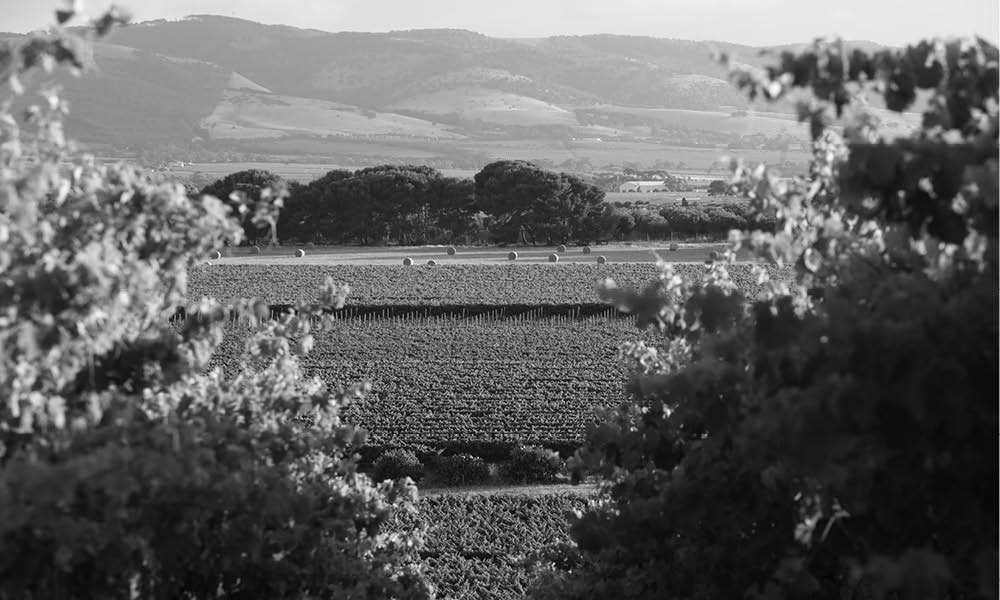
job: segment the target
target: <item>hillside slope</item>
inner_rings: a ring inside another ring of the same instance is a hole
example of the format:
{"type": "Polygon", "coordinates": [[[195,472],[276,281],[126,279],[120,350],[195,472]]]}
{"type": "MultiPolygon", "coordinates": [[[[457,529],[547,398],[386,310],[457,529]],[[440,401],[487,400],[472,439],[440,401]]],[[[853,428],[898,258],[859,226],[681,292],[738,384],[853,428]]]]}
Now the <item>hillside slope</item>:
{"type": "Polygon", "coordinates": [[[655,156],[658,147],[793,149],[806,140],[804,128],[789,120],[789,106],[751,107],[727,81],[723,69],[711,59],[712,50],[725,50],[752,62],[762,60],[756,48],[729,44],[615,35],[566,36],[534,39],[501,39],[461,30],[421,30],[380,33],[327,32],[261,24],[228,17],[201,15],[174,21],[152,21],[121,28],[105,43],[97,44],[88,60],[92,72],[80,79],[59,75],[71,101],[70,133],[78,139],[115,149],[156,154],[164,147],[208,157],[231,151],[269,156],[336,156],[352,159],[351,165],[389,157],[449,156],[450,166],[466,167],[504,146],[527,158],[569,156],[571,160],[632,160],[641,144],[644,156],[655,156]]]}

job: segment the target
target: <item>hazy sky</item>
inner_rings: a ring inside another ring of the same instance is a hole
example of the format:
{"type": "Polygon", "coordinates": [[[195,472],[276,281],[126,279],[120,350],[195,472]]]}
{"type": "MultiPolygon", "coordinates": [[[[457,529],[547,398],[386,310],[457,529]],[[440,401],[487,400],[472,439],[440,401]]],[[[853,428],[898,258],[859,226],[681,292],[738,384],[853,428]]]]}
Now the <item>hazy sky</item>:
{"type": "MultiPolygon", "coordinates": [[[[900,45],[933,35],[981,35],[996,44],[1000,35],[1000,0],[835,0],[828,2],[813,0],[249,0],[117,0],[131,10],[136,20],[173,19],[190,14],[221,14],[267,23],[278,23],[331,31],[379,31],[420,28],[464,28],[495,36],[526,37],[566,34],[612,33],[698,40],[716,40],[761,45],[808,41],[819,35],[900,45]]],[[[28,31],[51,23],[51,9],[59,4],[58,0],[0,0],[0,31],[28,31]]],[[[92,14],[106,7],[109,2],[90,0],[84,6],[92,14]]]]}

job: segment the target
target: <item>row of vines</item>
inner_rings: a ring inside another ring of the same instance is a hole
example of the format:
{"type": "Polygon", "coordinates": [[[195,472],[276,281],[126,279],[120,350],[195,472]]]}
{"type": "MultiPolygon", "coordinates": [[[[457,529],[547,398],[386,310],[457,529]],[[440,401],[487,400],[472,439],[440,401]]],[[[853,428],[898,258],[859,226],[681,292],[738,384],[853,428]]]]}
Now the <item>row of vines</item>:
{"type": "Polygon", "coordinates": [[[417,505],[418,513],[397,514],[391,526],[403,531],[425,526],[425,546],[421,553],[428,577],[438,590],[439,597],[501,600],[522,598],[532,576],[530,561],[532,553],[543,551],[548,545],[568,541],[568,515],[585,507],[586,497],[580,494],[563,493],[533,496],[498,494],[455,496],[435,496],[421,499],[417,505]]]}
{"type": "MultiPolygon", "coordinates": [[[[369,444],[381,446],[423,444],[437,447],[458,443],[500,442],[507,443],[523,442],[559,447],[581,440],[587,424],[593,421],[595,408],[615,405],[624,398],[625,364],[615,357],[621,344],[637,337],[632,318],[508,318],[438,316],[379,319],[346,319],[338,321],[334,330],[315,336],[312,351],[300,360],[307,374],[316,375],[335,388],[364,380],[371,383],[371,392],[348,408],[346,416],[369,432],[369,444]]],[[[236,370],[234,360],[251,328],[233,323],[215,363],[228,371],[236,370]]]]}

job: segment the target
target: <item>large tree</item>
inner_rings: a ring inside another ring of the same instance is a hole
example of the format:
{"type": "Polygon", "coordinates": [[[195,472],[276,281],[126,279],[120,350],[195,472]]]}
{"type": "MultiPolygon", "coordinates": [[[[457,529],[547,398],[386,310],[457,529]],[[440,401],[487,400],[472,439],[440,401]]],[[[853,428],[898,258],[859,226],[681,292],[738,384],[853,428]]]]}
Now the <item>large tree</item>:
{"type": "Polygon", "coordinates": [[[498,241],[509,243],[520,241],[526,243],[564,243],[576,238],[583,228],[585,220],[595,212],[600,213],[605,192],[571,175],[553,173],[542,169],[525,160],[496,161],[486,166],[475,176],[475,195],[478,208],[492,217],[491,230],[498,241]]]}
{"type": "Polygon", "coordinates": [[[574,460],[575,471],[603,477],[602,498],[572,526],[573,544],[541,557],[536,598],[997,598],[998,281],[998,51],[983,40],[959,40],[868,53],[819,42],[802,53],[783,52],[777,65],[761,69],[732,65],[735,81],[753,97],[780,98],[795,86],[811,89],[815,101],[801,103],[801,117],[811,125],[814,155],[810,177],[788,183],[765,169],[736,167],[733,181],[776,226],[770,231],[734,232],[728,261],[741,246],[772,262],[792,266],[793,281],[766,281],[761,299],[740,298],[722,262],[709,265],[703,282],[685,282],[663,264],[661,278],[641,293],[604,283],[602,296],[665,334],[658,348],[637,344],[624,348],[633,370],[630,400],[605,415],[574,460]],[[922,88],[933,95],[920,128],[909,138],[881,140],[872,120],[851,98],[876,83],[891,110],[906,110],[922,88]],[[843,138],[829,128],[842,113],[846,118],[843,138]]]}
{"type": "Polygon", "coordinates": [[[558,175],[541,169],[527,161],[511,160],[490,163],[475,175],[475,195],[477,208],[492,217],[491,230],[498,241],[509,243],[536,243],[535,228],[538,224],[534,216],[534,209],[539,203],[553,203],[561,187],[558,175]]]}
{"type": "Polygon", "coordinates": [[[334,169],[308,183],[289,188],[289,195],[279,216],[277,230],[278,239],[286,240],[347,243],[348,239],[348,212],[352,205],[343,189],[344,181],[352,177],[352,170],[334,169]]]}

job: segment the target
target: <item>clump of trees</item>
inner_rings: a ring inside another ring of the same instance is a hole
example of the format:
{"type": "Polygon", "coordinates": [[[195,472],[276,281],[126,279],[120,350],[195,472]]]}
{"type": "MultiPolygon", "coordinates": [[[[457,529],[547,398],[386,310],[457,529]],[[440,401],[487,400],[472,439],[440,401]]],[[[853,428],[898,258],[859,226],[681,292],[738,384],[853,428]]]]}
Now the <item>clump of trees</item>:
{"type": "Polygon", "coordinates": [[[567,243],[574,240],[589,242],[587,235],[601,235],[602,216],[609,214],[604,210],[604,192],[572,175],[551,172],[541,169],[526,161],[515,160],[494,162],[484,167],[475,177],[475,195],[478,208],[490,217],[488,227],[495,240],[502,243],[543,243],[547,245],[567,243]]]}
{"type": "MultiPolygon", "coordinates": [[[[347,290],[327,282],[315,302],[302,304],[276,321],[260,321],[268,307],[250,299],[223,306],[207,298],[186,308],[193,317],[178,326],[168,322],[186,295],[187,272],[208,252],[245,235],[225,204],[210,196],[188,197],[183,189],[130,166],[101,166],[68,150],[61,126],[65,103],[50,90],[41,105],[31,105],[23,119],[2,111],[0,125],[0,388],[0,598],[426,598],[432,595],[418,566],[419,541],[412,532],[387,533],[383,527],[394,511],[412,508],[416,490],[409,481],[374,483],[357,472],[353,451],[364,439],[364,433],[340,421],[341,408],[365,388],[330,389],[303,374],[295,355],[309,351],[312,330],[330,326],[325,310],[342,305],[347,290]],[[232,378],[207,368],[231,315],[258,324],[232,378]]],[[[82,39],[62,25],[75,16],[71,8],[56,13],[60,27],[5,44],[0,52],[0,70],[18,94],[24,72],[66,64],[80,68],[82,39]]],[[[236,194],[230,199],[259,231],[271,226],[283,193],[263,179],[257,199],[236,194]]],[[[98,37],[126,17],[112,10],[86,30],[98,37]]]]}
{"type": "Polygon", "coordinates": [[[613,235],[615,239],[689,239],[693,238],[704,239],[725,240],[733,229],[741,230],[773,227],[774,218],[756,213],[748,203],[733,202],[721,204],[676,204],[659,208],[646,204],[616,203],[609,216],[613,221],[613,235]]]}
{"type": "MultiPolygon", "coordinates": [[[[353,171],[333,170],[306,185],[292,184],[277,224],[278,238],[305,242],[418,245],[436,243],[459,243],[488,236],[494,241],[504,243],[550,244],[606,240],[612,236],[611,209],[603,204],[604,192],[574,176],[549,172],[524,161],[499,161],[486,166],[473,180],[447,177],[431,167],[386,165],[353,171]]],[[[201,192],[222,198],[236,197],[230,202],[257,201],[262,190],[280,183],[277,175],[257,169],[232,174],[206,187],[201,192]]],[[[259,238],[264,232],[246,220],[247,239],[259,238]]]]}
{"type": "Polygon", "coordinates": [[[760,299],[740,298],[722,261],[711,265],[702,285],[686,283],[663,264],[661,278],[640,293],[604,283],[601,296],[665,334],[660,346],[628,345],[622,351],[631,366],[630,400],[606,414],[572,462],[576,475],[595,474],[604,478],[602,497],[572,526],[572,543],[538,556],[539,576],[531,595],[536,598],[997,598],[998,278],[998,50],[984,40],[928,41],[904,49],[869,53],[820,42],[800,53],[785,52],[766,70],[731,65],[736,83],[752,97],[776,100],[795,87],[812,90],[813,101],[800,104],[800,117],[811,124],[814,155],[810,176],[787,183],[763,168],[736,167],[733,180],[759,211],[776,219],[773,229],[733,233],[733,248],[748,247],[770,262],[795,266],[795,284],[774,282],[760,299]],[[880,140],[874,122],[851,102],[857,91],[877,86],[892,111],[908,108],[921,88],[933,94],[921,128],[912,138],[880,140]],[[828,128],[842,114],[846,119],[843,137],[828,128]]]}
{"type": "Polygon", "coordinates": [[[249,170],[231,174],[202,189],[202,193],[225,199],[234,211],[247,204],[272,203],[276,200],[268,195],[271,188],[288,190],[275,228],[251,223],[252,211],[242,213],[245,240],[254,245],[276,231],[278,238],[285,241],[366,245],[389,244],[410,245],[488,242],[503,244],[537,244],[594,243],[612,240],[688,238],[725,239],[732,228],[746,229],[763,222],[747,202],[705,205],[675,205],[657,209],[637,203],[605,203],[605,192],[575,176],[543,170],[529,161],[497,161],[484,167],[473,180],[449,177],[427,166],[386,165],[353,171],[335,169],[308,183],[285,182],[273,172],[249,170]]]}
{"type": "Polygon", "coordinates": [[[473,224],[472,217],[475,212],[471,181],[442,176],[436,169],[423,166],[397,166],[388,165],[355,171],[333,170],[320,178],[293,190],[278,227],[279,236],[306,241],[368,244],[391,243],[408,245],[450,242],[468,236],[473,224]]]}

